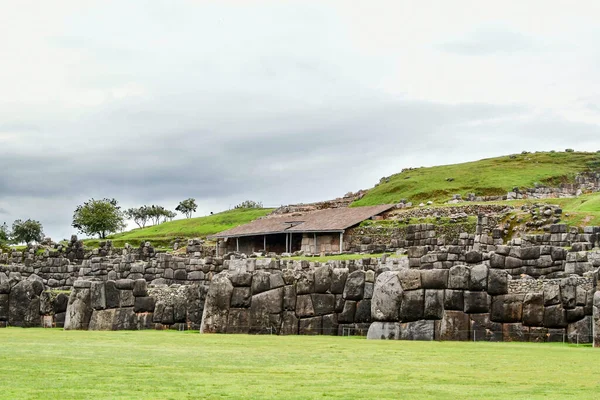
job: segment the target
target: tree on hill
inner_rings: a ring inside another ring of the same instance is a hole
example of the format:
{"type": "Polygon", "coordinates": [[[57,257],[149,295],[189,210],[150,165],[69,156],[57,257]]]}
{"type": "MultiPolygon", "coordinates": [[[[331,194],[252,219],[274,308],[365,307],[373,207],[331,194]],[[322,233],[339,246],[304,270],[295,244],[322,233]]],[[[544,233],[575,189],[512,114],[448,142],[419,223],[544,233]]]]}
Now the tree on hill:
{"type": "Polygon", "coordinates": [[[33,220],[29,219],[25,221],[19,220],[14,221],[12,226],[11,241],[15,243],[22,243],[41,242],[43,239],[43,229],[42,224],[38,221],[33,220]]]}
{"type": "Polygon", "coordinates": [[[149,211],[149,207],[145,206],[142,206],[138,208],[130,208],[124,212],[127,219],[133,220],[137,224],[139,228],[145,228],[147,223],[150,218],[149,211]]]}
{"type": "Polygon", "coordinates": [[[197,206],[196,202],[194,198],[188,198],[188,199],[181,201],[177,207],[176,206],[175,210],[178,211],[186,216],[186,218],[191,218],[192,213],[196,212],[197,206]]]}
{"type": "Polygon", "coordinates": [[[235,206],[235,209],[256,209],[263,208],[263,206],[262,202],[258,202],[250,200],[247,200],[235,206]]]}
{"type": "Polygon", "coordinates": [[[0,245],[4,245],[7,244],[10,238],[10,232],[7,224],[4,222],[0,227],[0,245]]]}
{"type": "Polygon", "coordinates": [[[105,199],[99,200],[92,199],[77,207],[74,213],[72,226],[78,229],[82,233],[91,236],[96,235],[103,239],[109,234],[119,231],[125,227],[124,218],[124,214],[120,208],[116,199],[105,199]]]}
{"type": "Polygon", "coordinates": [[[154,225],[158,225],[162,222],[164,222],[168,220],[172,220],[176,215],[174,212],[169,210],[162,206],[153,205],[149,206],[146,206],[149,219],[153,221],[154,225]]]}

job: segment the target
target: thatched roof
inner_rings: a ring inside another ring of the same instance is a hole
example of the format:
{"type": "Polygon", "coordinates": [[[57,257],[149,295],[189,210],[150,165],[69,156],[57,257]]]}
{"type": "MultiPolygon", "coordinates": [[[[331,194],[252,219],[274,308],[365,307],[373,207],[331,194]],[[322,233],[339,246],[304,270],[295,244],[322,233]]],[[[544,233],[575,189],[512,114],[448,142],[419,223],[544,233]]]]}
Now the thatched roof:
{"type": "Polygon", "coordinates": [[[326,209],[298,214],[266,217],[219,233],[215,235],[210,236],[210,238],[222,238],[263,235],[284,233],[341,232],[360,223],[365,220],[383,213],[394,207],[393,205],[380,205],[376,206],[345,208],[338,208],[326,209]]]}

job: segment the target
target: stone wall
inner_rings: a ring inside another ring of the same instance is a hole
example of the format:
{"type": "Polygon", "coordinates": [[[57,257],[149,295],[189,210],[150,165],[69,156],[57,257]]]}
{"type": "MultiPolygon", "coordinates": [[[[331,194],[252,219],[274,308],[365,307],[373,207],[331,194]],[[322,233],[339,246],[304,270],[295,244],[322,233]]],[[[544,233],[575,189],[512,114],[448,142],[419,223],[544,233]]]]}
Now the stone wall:
{"type": "Polygon", "coordinates": [[[570,228],[563,224],[549,225],[548,232],[541,234],[527,235],[523,238],[523,242],[527,244],[538,245],[546,245],[566,247],[574,247],[578,250],[589,250],[595,247],[599,247],[600,233],[600,227],[592,226],[584,227],[581,232],[578,228],[570,228]]]}
{"type": "Polygon", "coordinates": [[[530,341],[534,342],[565,341],[580,343],[591,343],[592,327],[593,300],[595,288],[589,289],[589,281],[584,286],[575,276],[560,280],[557,285],[544,285],[541,291],[522,293],[509,293],[509,275],[503,270],[491,269],[484,265],[467,266],[460,265],[447,269],[416,270],[410,269],[383,272],[377,277],[372,302],[372,323],[367,336],[371,339],[437,340],[468,341],[530,341]]]}
{"type": "Polygon", "coordinates": [[[319,263],[297,262],[282,263],[275,260],[242,260],[229,263],[228,270],[215,276],[208,292],[201,331],[203,333],[252,333],[294,335],[320,335],[366,334],[371,320],[371,299],[373,291],[375,275],[379,264],[368,259],[357,262],[334,262],[323,265],[319,263]]]}
{"type": "Polygon", "coordinates": [[[64,329],[69,330],[131,330],[154,329],[171,329],[184,330],[200,328],[202,314],[207,287],[203,285],[160,285],[148,287],[146,280],[121,279],[114,281],[94,281],[80,280],[76,281],[68,301],[64,329]]]}
{"type": "Polygon", "coordinates": [[[46,289],[39,278],[32,277],[28,279],[18,279],[14,277],[10,278],[4,273],[0,271],[0,327],[10,326],[25,327],[63,327],[69,294],[46,289]]]}

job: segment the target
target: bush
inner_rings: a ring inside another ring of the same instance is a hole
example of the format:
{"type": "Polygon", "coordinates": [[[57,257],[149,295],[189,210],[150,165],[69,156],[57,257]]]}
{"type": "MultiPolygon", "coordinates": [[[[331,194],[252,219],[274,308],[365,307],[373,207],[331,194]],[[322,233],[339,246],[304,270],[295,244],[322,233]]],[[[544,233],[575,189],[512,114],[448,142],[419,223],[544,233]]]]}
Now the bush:
{"type": "Polygon", "coordinates": [[[565,148],[565,152],[570,153],[575,151],[575,150],[571,148],[567,148],[566,150],[565,148]]]}
{"type": "Polygon", "coordinates": [[[247,200],[235,206],[235,209],[259,209],[263,208],[263,206],[262,202],[258,202],[250,200],[247,200]]]}

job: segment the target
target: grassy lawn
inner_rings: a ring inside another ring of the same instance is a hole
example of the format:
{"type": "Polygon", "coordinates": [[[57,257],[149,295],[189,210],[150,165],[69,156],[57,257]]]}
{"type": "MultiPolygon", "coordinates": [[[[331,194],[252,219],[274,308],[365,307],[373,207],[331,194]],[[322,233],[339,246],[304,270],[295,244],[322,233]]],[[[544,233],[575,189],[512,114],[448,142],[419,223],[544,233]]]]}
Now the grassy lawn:
{"type": "Polygon", "coordinates": [[[398,203],[402,198],[417,204],[431,200],[437,203],[448,201],[454,193],[466,196],[470,192],[479,195],[503,195],[514,187],[526,188],[534,187],[535,183],[556,186],[560,183],[571,181],[577,173],[592,168],[598,169],[600,165],[600,153],[567,152],[539,152],[541,153],[520,154],[513,157],[507,156],[459,164],[414,169],[390,176],[389,182],[381,184],[369,191],[364,197],[352,204],[357,206],[398,203]]]}
{"type": "Polygon", "coordinates": [[[146,398],[169,399],[196,398],[221,399],[256,398],[306,399],[327,398],[354,399],[445,398],[575,399],[598,398],[600,387],[600,366],[597,362],[598,350],[559,344],[368,341],[359,338],[210,335],[164,331],[123,332],[92,332],[10,328],[0,330],[0,397],[10,399],[38,398],[61,399],[82,398],[146,398]]]}
{"type": "MultiPolygon", "coordinates": [[[[137,247],[142,242],[149,241],[155,246],[168,246],[171,241],[177,237],[184,238],[189,238],[204,237],[247,223],[264,216],[273,211],[273,209],[235,209],[203,217],[178,220],[167,222],[154,226],[147,227],[142,229],[136,229],[126,232],[108,236],[116,247],[123,247],[126,242],[137,247]]],[[[85,241],[86,246],[92,247],[97,246],[100,241],[95,239],[85,241]]]]}

